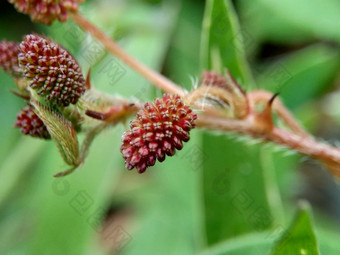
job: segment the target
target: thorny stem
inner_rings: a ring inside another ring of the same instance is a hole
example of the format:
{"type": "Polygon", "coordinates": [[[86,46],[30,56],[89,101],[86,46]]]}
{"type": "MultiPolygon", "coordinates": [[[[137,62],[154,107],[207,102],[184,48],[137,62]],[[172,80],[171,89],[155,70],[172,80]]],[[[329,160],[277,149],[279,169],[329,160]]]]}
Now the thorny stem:
{"type": "MultiPolygon", "coordinates": [[[[271,123],[271,109],[278,115],[291,130],[293,132],[289,132],[271,125],[266,129],[259,127],[259,123],[256,123],[256,117],[261,115],[256,113],[255,106],[259,103],[268,103],[274,95],[270,92],[259,90],[253,91],[247,94],[247,98],[249,105],[249,113],[247,117],[242,119],[230,119],[217,116],[208,111],[198,115],[197,126],[214,130],[232,132],[244,135],[248,135],[254,138],[273,142],[277,144],[282,145],[319,160],[325,164],[337,177],[340,177],[340,149],[318,142],[300,126],[296,120],[281,102],[279,99],[275,99],[272,106],[270,106],[268,117],[271,123]]],[[[95,26],[78,13],[72,15],[73,20],[83,29],[88,32],[103,44],[107,50],[159,88],[169,93],[177,94],[182,97],[186,96],[185,91],[176,84],[157,72],[149,68],[128,54],[115,42],[95,26]]]]}
{"type": "MultiPolygon", "coordinates": [[[[283,104],[279,98],[276,98],[273,103],[273,109],[276,113],[293,132],[300,135],[301,136],[306,137],[310,137],[310,133],[309,135],[304,129],[296,120],[283,104]]],[[[273,94],[267,91],[261,90],[256,90],[248,94],[248,100],[249,98],[251,108],[254,109],[255,105],[256,104],[260,102],[265,103],[266,103],[272,98],[273,94]]]]}
{"type": "Polygon", "coordinates": [[[149,68],[136,59],[132,57],[126,52],[115,42],[111,38],[106,35],[99,29],[87,20],[80,14],[76,13],[71,16],[76,23],[82,28],[89,33],[103,44],[107,50],[133,69],[142,75],[142,76],[161,89],[170,93],[178,94],[180,96],[184,96],[184,90],[176,84],[170,80],[163,76],[157,72],[149,68]]]}

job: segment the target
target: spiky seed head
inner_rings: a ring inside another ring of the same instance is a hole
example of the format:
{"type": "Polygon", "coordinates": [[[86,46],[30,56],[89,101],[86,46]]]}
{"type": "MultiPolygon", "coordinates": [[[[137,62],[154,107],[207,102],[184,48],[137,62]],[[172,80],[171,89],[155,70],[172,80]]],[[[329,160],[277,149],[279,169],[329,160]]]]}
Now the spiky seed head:
{"type": "Polygon", "coordinates": [[[58,20],[62,22],[67,21],[69,12],[73,13],[77,12],[78,8],[78,3],[85,1],[83,0],[37,0],[33,1],[27,0],[9,0],[10,4],[11,2],[19,12],[30,15],[31,19],[35,22],[40,22],[44,24],[49,25],[54,21],[58,19],[58,20]]]}
{"type": "Polygon", "coordinates": [[[20,77],[22,74],[21,67],[20,69],[18,60],[19,48],[19,43],[5,40],[0,42],[0,67],[5,71],[11,75],[16,77],[20,77]]]}
{"type": "Polygon", "coordinates": [[[69,52],[64,49],[58,44],[53,42],[48,39],[38,35],[33,34],[31,35],[27,35],[24,40],[20,44],[19,62],[26,78],[30,81],[29,86],[36,90],[37,94],[42,97],[47,101],[54,105],[63,106],[67,106],[70,104],[75,104],[85,91],[85,81],[78,63],[69,52]]]}
{"type": "Polygon", "coordinates": [[[17,119],[15,123],[14,127],[21,128],[21,132],[26,135],[29,135],[33,137],[36,137],[44,139],[49,139],[51,138],[49,133],[46,127],[40,118],[35,114],[31,108],[27,107],[26,107],[21,110],[17,116],[17,119]]]}
{"type": "Polygon", "coordinates": [[[169,95],[165,94],[162,98],[158,98],[151,102],[146,103],[138,113],[136,118],[130,122],[130,129],[123,134],[122,139],[121,152],[125,161],[127,169],[137,168],[139,173],[143,173],[147,167],[155,165],[156,160],[161,162],[165,160],[166,155],[173,156],[176,150],[181,150],[183,146],[183,142],[187,142],[190,138],[189,131],[195,127],[195,121],[197,114],[193,113],[190,107],[184,104],[180,97],[176,95],[169,95]]]}

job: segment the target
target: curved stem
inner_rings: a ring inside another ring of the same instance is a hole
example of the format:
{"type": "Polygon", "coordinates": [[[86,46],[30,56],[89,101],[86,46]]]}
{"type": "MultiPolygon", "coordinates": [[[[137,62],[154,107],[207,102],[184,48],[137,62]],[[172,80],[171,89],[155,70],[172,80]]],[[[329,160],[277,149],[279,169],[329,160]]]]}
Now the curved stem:
{"type": "Polygon", "coordinates": [[[182,97],[185,95],[184,90],[176,84],[162,75],[146,66],[142,63],[136,59],[131,56],[126,52],[115,42],[111,38],[106,35],[99,29],[87,20],[80,14],[76,13],[71,15],[72,19],[83,29],[88,32],[94,37],[102,43],[107,50],[111,53],[116,56],[127,65],[139,73],[145,78],[158,87],[166,92],[171,93],[177,94],[182,97]]]}
{"type": "Polygon", "coordinates": [[[214,130],[218,130],[230,132],[234,132],[240,134],[250,134],[254,133],[252,122],[250,118],[249,118],[242,120],[232,119],[228,119],[220,117],[204,115],[205,114],[199,114],[197,119],[196,122],[197,126],[214,130]]]}

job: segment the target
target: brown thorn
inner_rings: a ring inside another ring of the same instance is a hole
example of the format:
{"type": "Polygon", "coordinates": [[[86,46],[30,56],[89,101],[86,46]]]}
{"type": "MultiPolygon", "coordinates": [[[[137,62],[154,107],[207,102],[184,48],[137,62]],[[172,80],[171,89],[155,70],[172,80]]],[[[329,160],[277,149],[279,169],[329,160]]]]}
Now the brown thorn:
{"type": "Polygon", "coordinates": [[[91,83],[90,78],[91,68],[89,68],[86,79],[85,83],[85,87],[87,90],[91,89],[91,83]]]}
{"type": "Polygon", "coordinates": [[[268,102],[267,106],[259,113],[255,115],[255,122],[259,132],[262,133],[270,133],[274,126],[274,124],[272,116],[272,105],[275,99],[280,94],[278,93],[277,93],[273,95],[268,102]]]}
{"type": "Polygon", "coordinates": [[[109,117],[107,113],[98,112],[91,110],[86,110],[85,114],[90,117],[91,117],[95,119],[101,120],[105,120],[109,117]]]}
{"type": "Polygon", "coordinates": [[[274,101],[278,96],[280,93],[281,92],[278,92],[274,94],[270,99],[268,103],[269,106],[271,107],[274,101]]]}
{"type": "Polygon", "coordinates": [[[76,165],[78,166],[74,166],[70,169],[63,172],[60,172],[54,175],[54,177],[58,178],[59,177],[63,177],[70,174],[76,170],[77,170],[77,168],[81,165],[76,165]]]}

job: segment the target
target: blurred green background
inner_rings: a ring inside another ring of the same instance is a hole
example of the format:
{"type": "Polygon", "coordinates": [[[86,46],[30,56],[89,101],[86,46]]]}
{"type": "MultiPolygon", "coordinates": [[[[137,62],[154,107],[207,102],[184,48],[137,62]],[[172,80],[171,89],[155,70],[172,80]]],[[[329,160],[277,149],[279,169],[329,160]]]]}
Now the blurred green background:
{"type": "MultiPolygon", "coordinates": [[[[233,134],[225,134],[195,129],[191,133],[191,139],[177,155],[153,166],[143,175],[125,169],[119,150],[121,136],[126,128],[121,124],[101,134],[94,142],[85,165],[72,175],[59,179],[54,179],[52,174],[67,169],[53,143],[22,136],[18,129],[12,129],[17,113],[26,104],[8,91],[15,87],[12,78],[0,71],[0,131],[1,135],[0,156],[0,254],[183,254],[340,254],[339,240],[340,206],[339,185],[318,162],[272,144],[266,144],[233,134]]],[[[202,1],[194,0],[95,0],[81,4],[80,12],[118,42],[123,48],[149,66],[159,71],[188,90],[192,89],[202,70],[227,68],[247,91],[261,88],[280,93],[282,100],[308,130],[320,139],[336,145],[339,140],[340,110],[339,76],[340,58],[340,0],[283,0],[245,0],[235,1],[213,0],[202,1]]],[[[71,20],[63,24],[56,22],[50,27],[32,23],[28,17],[18,13],[5,1],[0,2],[0,38],[19,41],[27,33],[37,32],[50,36],[74,54],[80,63],[85,74],[91,66],[93,86],[103,91],[148,101],[162,94],[151,84],[104,50],[100,44],[81,30],[71,20]]]]}

